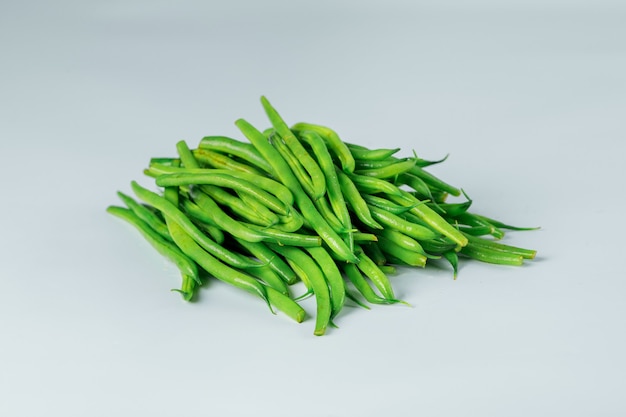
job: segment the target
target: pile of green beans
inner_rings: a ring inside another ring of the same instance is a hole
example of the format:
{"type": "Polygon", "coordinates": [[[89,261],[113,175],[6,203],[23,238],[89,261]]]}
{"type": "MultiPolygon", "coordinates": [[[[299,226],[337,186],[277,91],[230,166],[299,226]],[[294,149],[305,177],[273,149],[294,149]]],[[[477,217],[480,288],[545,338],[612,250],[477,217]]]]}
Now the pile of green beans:
{"type": "Polygon", "coordinates": [[[163,255],[174,263],[180,271],[182,282],[177,290],[187,302],[193,300],[202,284],[212,277],[249,292],[263,300],[272,312],[279,310],[297,322],[302,322],[307,314],[298,301],[310,296],[315,298],[316,306],[314,335],[323,335],[342,310],[347,300],[366,308],[368,304],[395,304],[404,302],[396,298],[389,276],[395,273],[397,267],[422,267],[439,259],[449,263],[456,279],[459,259],[468,258],[500,265],[517,265],[535,257],[536,251],[507,245],[496,241],[504,236],[504,230],[529,230],[469,212],[472,202],[462,190],[447,183],[426,171],[427,167],[445,160],[431,161],[416,157],[398,158],[399,148],[371,149],[341,140],[337,133],[328,127],[307,123],[297,123],[290,128],[266,98],[260,99],[272,127],[261,131],[242,119],[234,122],[248,142],[222,136],[203,137],[196,149],[190,149],[184,140],[176,144],[177,156],[153,158],[144,172],[163,192],[155,193],[133,181],[130,185],[137,199],[118,191],[124,206],[109,206],[107,211],[133,225],[163,255]],[[292,285],[301,282],[307,291],[299,296],[293,295],[292,285]],[[466,197],[463,202],[446,202],[448,195],[466,197]]]}

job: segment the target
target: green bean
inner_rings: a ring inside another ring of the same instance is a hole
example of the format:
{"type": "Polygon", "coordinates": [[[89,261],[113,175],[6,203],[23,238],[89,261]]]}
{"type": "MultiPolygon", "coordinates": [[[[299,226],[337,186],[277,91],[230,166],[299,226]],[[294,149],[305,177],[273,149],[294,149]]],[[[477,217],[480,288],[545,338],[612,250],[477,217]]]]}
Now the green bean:
{"type": "Polygon", "coordinates": [[[425,255],[425,251],[420,243],[411,237],[395,229],[390,228],[386,228],[377,232],[377,234],[380,238],[382,236],[398,245],[411,251],[419,253],[425,255]]]}
{"type": "Polygon", "coordinates": [[[201,139],[199,144],[199,148],[227,154],[233,155],[261,169],[271,175],[273,174],[273,170],[271,166],[257,151],[252,144],[241,142],[231,138],[222,136],[208,136],[201,139]]]}
{"type": "MultiPolygon", "coordinates": [[[[467,245],[467,238],[433,210],[426,205],[420,204],[411,208],[410,213],[415,215],[428,224],[429,227],[454,241],[460,247],[467,245]]],[[[420,201],[406,191],[401,191],[403,197],[390,196],[391,200],[400,204],[409,205],[414,205],[420,201]]]]}
{"type": "Polygon", "coordinates": [[[373,243],[366,244],[361,246],[365,252],[379,267],[387,263],[386,257],[385,256],[377,243],[371,242],[373,243]]]}
{"type": "Polygon", "coordinates": [[[268,242],[275,243],[281,245],[305,247],[312,247],[321,246],[323,240],[318,236],[301,234],[286,232],[270,227],[262,227],[257,225],[244,223],[247,227],[260,232],[268,237],[268,242]]]}
{"type": "Polygon", "coordinates": [[[352,235],[353,235],[353,239],[355,243],[362,243],[377,242],[378,240],[377,236],[375,234],[369,233],[357,232],[353,232],[352,235]]]}
{"type": "Polygon", "coordinates": [[[374,219],[385,226],[398,230],[407,235],[419,240],[435,239],[439,234],[429,228],[418,224],[411,223],[402,218],[391,213],[373,206],[369,206],[370,211],[374,219]]]}
{"type": "Polygon", "coordinates": [[[453,251],[447,251],[442,254],[445,259],[450,263],[453,269],[453,279],[455,280],[457,279],[458,271],[458,256],[456,252],[452,250],[453,251]]]}
{"type": "Polygon", "coordinates": [[[304,220],[302,216],[296,209],[292,208],[289,214],[285,216],[279,216],[279,223],[273,225],[273,227],[284,232],[295,232],[302,228],[304,224],[304,220]]]}
{"type": "Polygon", "coordinates": [[[400,151],[400,148],[388,149],[369,149],[365,147],[354,144],[348,143],[347,145],[352,155],[355,159],[366,160],[372,160],[376,161],[385,160],[389,158],[393,155],[400,151]]]}
{"type": "MultiPolygon", "coordinates": [[[[427,184],[420,178],[412,174],[408,173],[404,173],[399,176],[397,182],[396,180],[396,185],[401,185],[405,184],[412,188],[415,192],[429,200],[434,201],[434,198],[432,194],[431,190],[427,184]]],[[[431,203],[432,206],[437,206],[437,203],[431,203]]]]}
{"type": "MultiPolygon", "coordinates": [[[[176,265],[183,277],[183,285],[188,287],[189,283],[185,283],[185,277],[190,278],[194,281],[200,284],[200,280],[196,264],[181,252],[179,248],[171,242],[166,240],[152,229],[147,223],[142,220],[135,214],[131,210],[115,206],[109,206],[106,211],[111,214],[129,223],[137,229],[144,237],[160,254],[164,256],[176,265]]],[[[191,298],[193,292],[184,291],[183,294],[187,301],[191,298]]]]}
{"type": "Polygon", "coordinates": [[[168,241],[172,241],[165,223],[153,212],[144,206],[135,201],[133,198],[123,193],[118,191],[117,195],[132,212],[152,229],[162,237],[168,241]]]}
{"type": "Polygon", "coordinates": [[[289,290],[287,286],[283,280],[268,266],[262,266],[264,267],[250,269],[249,274],[258,278],[264,283],[284,295],[289,296],[289,290]]]}
{"type": "Polygon", "coordinates": [[[331,315],[330,320],[336,317],[343,307],[345,302],[346,291],[344,282],[340,272],[335,263],[325,248],[319,247],[315,248],[306,248],[306,250],[315,261],[320,268],[324,275],[328,285],[331,305],[331,315]]]}
{"type": "Polygon", "coordinates": [[[495,242],[491,240],[478,238],[471,236],[467,236],[470,244],[475,247],[482,247],[498,252],[502,252],[510,254],[522,256],[525,259],[533,259],[536,255],[536,251],[517,247],[495,242]]]}
{"type": "Polygon", "coordinates": [[[263,243],[250,242],[242,239],[235,238],[236,241],[258,259],[262,262],[267,264],[270,267],[289,285],[295,284],[297,278],[295,273],[285,262],[263,243]]]}
{"type": "Polygon", "coordinates": [[[343,142],[335,131],[327,127],[308,123],[297,123],[291,127],[295,132],[306,131],[312,131],[317,133],[325,142],[329,150],[334,153],[339,160],[342,167],[343,172],[352,173],[355,168],[355,161],[350,151],[345,143],[343,142]]]}
{"type": "Polygon", "coordinates": [[[381,295],[387,299],[395,299],[394,293],[391,284],[386,276],[378,267],[362,250],[359,246],[355,245],[355,249],[360,261],[357,266],[374,284],[381,294],[381,295]]]}
{"type": "Polygon", "coordinates": [[[205,149],[195,149],[193,152],[194,157],[200,162],[205,165],[207,165],[216,169],[223,169],[242,172],[257,175],[263,175],[263,172],[247,164],[239,162],[225,155],[205,149]]]}
{"type": "Polygon", "coordinates": [[[441,180],[418,166],[415,166],[408,172],[420,178],[427,184],[431,187],[437,188],[450,194],[454,196],[461,196],[461,191],[457,188],[441,180]]]}
{"type": "Polygon", "coordinates": [[[364,224],[375,229],[382,229],[382,226],[374,220],[367,204],[356,186],[348,176],[337,168],[336,170],[340,186],[346,200],[349,206],[359,219],[364,224]]]}
{"type": "Polygon", "coordinates": [[[324,141],[319,134],[313,131],[302,131],[299,136],[303,140],[309,144],[326,179],[326,188],[329,201],[334,212],[344,228],[348,230],[352,228],[350,216],[347,207],[340,185],[337,173],[328,149],[324,141]]]}
{"type": "Polygon", "coordinates": [[[185,141],[180,141],[176,144],[176,148],[180,158],[180,160],[185,167],[193,169],[201,168],[185,141]]]}
{"type": "MultiPolygon", "coordinates": [[[[205,232],[209,234],[209,235],[214,241],[220,245],[224,243],[224,235],[221,229],[213,225],[196,218],[192,219],[192,220],[195,225],[200,229],[205,232]]],[[[194,204],[194,202],[188,201],[182,204],[184,205],[187,203],[194,204]]],[[[185,210],[187,214],[187,210],[185,209],[185,210]]]]}
{"type": "Polygon", "coordinates": [[[355,170],[362,170],[383,168],[398,162],[399,161],[407,160],[409,158],[396,159],[392,158],[388,158],[383,160],[373,160],[355,159],[356,163],[355,170]]]}
{"type": "MultiPolygon", "coordinates": [[[[233,253],[218,245],[204,234],[190,221],[188,217],[175,206],[164,198],[142,187],[137,182],[132,181],[131,186],[136,195],[142,200],[160,210],[166,218],[169,217],[197,242],[203,249],[227,263],[238,268],[258,267],[259,264],[251,260],[237,254],[233,253]]],[[[172,236],[175,242],[177,240],[172,236]]]]}
{"type": "Polygon", "coordinates": [[[381,250],[385,253],[403,261],[406,264],[411,266],[424,267],[427,259],[425,255],[421,253],[399,245],[394,241],[384,236],[379,236],[379,241],[381,245],[381,250]]]}
{"type": "Polygon", "coordinates": [[[466,212],[472,204],[472,199],[462,203],[441,203],[436,205],[436,206],[431,203],[427,203],[428,206],[435,210],[439,209],[444,211],[445,215],[452,217],[456,217],[466,212]]]}
{"type": "Polygon", "coordinates": [[[362,193],[373,194],[382,193],[390,195],[400,195],[400,189],[393,184],[389,182],[382,179],[354,174],[349,174],[348,176],[360,191],[364,192],[362,193]]]}
{"type": "Polygon", "coordinates": [[[360,298],[359,294],[356,293],[351,290],[352,289],[346,288],[346,298],[351,300],[353,302],[358,306],[368,310],[372,309],[364,303],[360,298]]]}
{"type": "MultiPolygon", "coordinates": [[[[387,199],[373,195],[369,194],[363,194],[362,196],[366,203],[372,206],[380,208],[389,212],[393,214],[400,215],[405,213],[415,206],[402,206],[392,202],[387,199]]],[[[418,204],[422,204],[425,202],[420,202],[418,204]]]]}
{"type": "Polygon", "coordinates": [[[309,282],[313,290],[314,295],[316,299],[316,321],[314,334],[320,336],[324,334],[331,319],[331,315],[332,309],[329,288],[326,280],[322,271],[311,257],[301,250],[291,247],[269,244],[270,248],[296,264],[301,268],[303,274],[309,282]]]}
{"type": "Polygon", "coordinates": [[[392,265],[379,265],[379,269],[384,273],[387,275],[397,274],[397,269],[392,265]]]}
{"type": "Polygon", "coordinates": [[[487,227],[491,229],[490,233],[494,238],[500,239],[504,237],[504,232],[493,225],[487,221],[472,214],[467,212],[466,212],[459,215],[453,218],[461,224],[474,227],[487,227]]]}
{"type": "Polygon", "coordinates": [[[523,264],[523,256],[500,251],[496,251],[482,246],[477,246],[470,244],[460,249],[462,250],[459,252],[471,258],[484,262],[503,265],[519,266],[523,264]]]}
{"type": "Polygon", "coordinates": [[[455,222],[451,222],[456,225],[458,230],[467,235],[476,236],[480,236],[491,235],[492,231],[493,231],[493,227],[485,226],[465,226],[459,225],[455,222]]]}
{"type": "Polygon", "coordinates": [[[310,198],[314,201],[320,197],[315,189],[312,181],[302,164],[285,143],[279,138],[272,136],[271,139],[271,143],[281,156],[288,164],[293,174],[297,179],[303,189],[310,198]]]}
{"type": "Polygon", "coordinates": [[[324,196],[314,201],[315,206],[318,211],[336,233],[340,235],[344,234],[349,232],[342,223],[337,217],[333,211],[327,199],[324,196]]]}
{"type": "Polygon", "coordinates": [[[281,181],[285,185],[291,190],[304,218],[318,234],[341,259],[350,262],[358,262],[358,258],[352,253],[350,249],[332,229],[316,210],[312,202],[305,193],[286,162],[269,143],[263,134],[243,119],[238,119],[236,124],[241,131],[252,143],[255,147],[272,165],[277,176],[281,181]]]}
{"type": "Polygon", "coordinates": [[[258,242],[269,239],[267,236],[247,227],[242,223],[227,215],[210,196],[200,192],[191,195],[201,212],[197,212],[193,207],[186,202],[183,203],[183,207],[188,210],[201,220],[214,224],[225,231],[238,238],[252,242],[258,242]]]}
{"type": "Polygon", "coordinates": [[[274,306],[276,308],[281,311],[296,322],[301,323],[306,316],[305,310],[299,305],[295,301],[276,290],[271,287],[267,287],[266,290],[270,305],[274,306]]]}
{"type": "Polygon", "coordinates": [[[446,238],[439,238],[435,239],[419,241],[421,245],[427,253],[434,254],[440,254],[456,249],[457,244],[446,238]]]}
{"type": "Polygon", "coordinates": [[[407,172],[415,166],[415,159],[410,158],[403,161],[388,165],[384,167],[379,168],[363,169],[354,172],[358,175],[369,176],[382,179],[390,178],[394,178],[407,172]]]}
{"type": "Polygon", "coordinates": [[[345,263],[343,267],[344,272],[350,281],[365,299],[372,304],[396,304],[402,301],[393,298],[381,297],[375,293],[361,273],[355,264],[345,263]]]}
{"type": "Polygon", "coordinates": [[[494,219],[485,216],[474,214],[474,218],[475,217],[488,223],[492,225],[497,228],[504,229],[519,231],[537,230],[541,227],[519,227],[506,224],[494,219]]]}
{"type": "Polygon", "coordinates": [[[265,97],[261,97],[261,101],[264,109],[272,125],[280,137],[286,144],[293,153],[297,159],[307,172],[311,180],[313,191],[312,199],[315,200],[325,194],[326,190],[325,178],[318,164],[313,159],[305,149],[276,110],[265,97]]]}
{"type": "MultiPolygon", "coordinates": [[[[264,219],[271,219],[271,222],[267,224],[268,227],[272,227],[280,223],[280,215],[273,212],[253,195],[240,190],[236,192],[238,198],[252,215],[264,219]]],[[[254,222],[256,224],[265,225],[264,223],[254,222]]],[[[249,217],[248,215],[243,217],[249,217]]]]}
{"type": "Polygon", "coordinates": [[[264,206],[260,207],[255,207],[255,210],[251,210],[249,206],[240,196],[236,196],[219,187],[208,185],[204,185],[199,188],[219,204],[228,208],[232,213],[237,215],[248,222],[267,227],[272,226],[278,223],[281,219],[277,215],[264,206]]]}
{"type": "Polygon", "coordinates": [[[252,195],[258,199],[269,208],[279,214],[287,215],[290,207],[271,194],[259,188],[254,184],[248,181],[226,174],[200,174],[178,173],[172,174],[163,174],[156,178],[156,184],[160,186],[200,185],[214,185],[233,189],[239,191],[243,191],[252,195]]]}

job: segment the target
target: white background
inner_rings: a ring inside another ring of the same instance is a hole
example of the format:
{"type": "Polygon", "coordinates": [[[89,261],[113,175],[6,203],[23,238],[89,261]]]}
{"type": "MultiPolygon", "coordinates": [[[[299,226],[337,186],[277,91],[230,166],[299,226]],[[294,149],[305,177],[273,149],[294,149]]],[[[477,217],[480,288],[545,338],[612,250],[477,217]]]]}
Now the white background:
{"type": "Polygon", "coordinates": [[[191,2],[144,1],[66,2],[3,2],[0,6],[0,167],[2,176],[0,221],[0,416],[137,416],[212,415],[335,416],[416,415],[433,416],[626,416],[623,390],[626,367],[624,245],[626,97],[626,8],[618,2],[409,2],[191,2]],[[392,279],[398,295],[414,307],[346,308],[326,337],[313,337],[313,320],[297,325],[282,315],[272,316],[259,300],[213,280],[190,305],[168,290],[179,285],[178,273],[130,227],[104,212],[108,204],[119,204],[115,191],[129,192],[132,178],[151,185],[141,174],[150,157],[174,155],[174,142],[185,138],[193,147],[203,135],[220,134],[242,138],[232,123],[242,116],[261,128],[268,126],[258,99],[264,93],[290,123],[309,121],[332,126],[347,140],[373,146],[401,147],[427,158],[451,157],[430,171],[465,190],[475,200],[474,211],[517,224],[543,227],[536,232],[510,232],[504,242],[539,250],[537,259],[520,268],[464,262],[457,282],[446,267],[404,271],[392,279]]]}

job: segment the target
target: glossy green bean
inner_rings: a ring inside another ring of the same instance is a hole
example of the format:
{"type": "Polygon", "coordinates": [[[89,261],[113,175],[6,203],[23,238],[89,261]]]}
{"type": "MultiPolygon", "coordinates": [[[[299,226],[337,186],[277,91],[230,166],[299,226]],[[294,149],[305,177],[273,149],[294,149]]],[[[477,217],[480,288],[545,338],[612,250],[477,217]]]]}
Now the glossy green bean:
{"type": "Polygon", "coordinates": [[[379,168],[363,169],[353,172],[358,175],[369,176],[382,179],[393,178],[406,173],[410,170],[415,166],[415,160],[411,158],[405,160],[379,168]]]}
{"type": "MultiPolygon", "coordinates": [[[[366,203],[372,206],[380,208],[394,214],[399,215],[403,214],[409,211],[414,206],[402,206],[395,203],[385,198],[374,195],[368,194],[363,194],[362,196],[366,203]]],[[[422,202],[416,204],[422,204],[422,202]]]]}
{"type": "Polygon", "coordinates": [[[396,229],[390,228],[386,228],[375,233],[380,237],[382,236],[400,246],[414,252],[425,254],[425,252],[422,246],[418,241],[407,235],[401,232],[396,229]]]}
{"type": "Polygon", "coordinates": [[[305,310],[296,302],[290,298],[271,287],[266,287],[267,294],[270,305],[281,311],[286,315],[291,318],[298,323],[302,322],[306,316],[305,310]]]}
{"type": "Polygon", "coordinates": [[[374,219],[381,224],[387,227],[395,229],[407,235],[419,240],[435,239],[440,234],[427,227],[418,224],[412,223],[398,216],[379,208],[373,206],[369,206],[370,211],[374,219]]]}
{"type": "Polygon", "coordinates": [[[523,264],[523,256],[500,251],[496,251],[482,246],[477,246],[470,243],[470,244],[462,248],[461,249],[460,253],[469,257],[483,262],[495,264],[506,265],[519,266],[523,264]]]}
{"type": "Polygon", "coordinates": [[[415,166],[408,172],[420,178],[427,184],[431,187],[439,189],[448,193],[454,196],[461,196],[461,190],[441,180],[435,176],[426,171],[422,168],[418,166],[415,166]]]}
{"type": "Polygon", "coordinates": [[[354,174],[349,174],[348,176],[356,186],[358,190],[364,193],[369,194],[375,194],[382,193],[390,195],[401,195],[400,191],[401,191],[398,187],[391,183],[382,179],[360,175],[354,174]]]}
{"type": "Polygon", "coordinates": [[[284,232],[281,230],[270,227],[263,227],[256,225],[243,223],[248,227],[262,233],[268,237],[267,242],[275,243],[281,245],[304,247],[314,247],[322,245],[322,240],[319,236],[302,234],[289,232],[284,232]]]}
{"type": "Polygon", "coordinates": [[[490,234],[497,239],[500,239],[504,237],[504,232],[492,224],[485,220],[474,215],[473,213],[466,212],[454,217],[455,221],[461,224],[473,227],[485,227],[490,228],[490,234]]]}
{"type": "Polygon", "coordinates": [[[213,151],[220,153],[233,155],[262,170],[271,175],[273,172],[271,165],[259,154],[252,144],[239,141],[228,137],[220,136],[209,136],[202,138],[198,146],[200,148],[213,151]]]}
{"type": "Polygon", "coordinates": [[[348,143],[347,146],[351,153],[354,159],[379,161],[388,159],[393,155],[400,151],[400,148],[386,149],[369,149],[365,147],[356,144],[348,143]]]}
{"type": "Polygon", "coordinates": [[[193,152],[194,157],[201,163],[206,166],[207,165],[216,169],[224,169],[232,171],[237,171],[257,175],[263,175],[264,172],[248,164],[236,161],[228,156],[205,149],[195,149],[193,152]]]}
{"type": "Polygon", "coordinates": [[[470,244],[475,247],[482,247],[498,252],[502,252],[510,254],[522,256],[525,259],[534,259],[536,255],[536,251],[528,249],[521,248],[492,241],[494,240],[483,239],[472,236],[467,236],[470,244]]]}
{"type": "Polygon", "coordinates": [[[325,142],[328,148],[337,158],[340,162],[343,172],[352,173],[355,168],[355,161],[347,145],[343,142],[335,131],[327,127],[319,125],[307,123],[297,123],[291,127],[294,132],[308,131],[312,131],[317,133],[325,142]]]}
{"type": "Polygon", "coordinates": [[[181,163],[187,168],[196,169],[201,168],[199,164],[192,153],[187,144],[184,140],[180,140],[182,141],[177,142],[176,147],[181,163]]]}

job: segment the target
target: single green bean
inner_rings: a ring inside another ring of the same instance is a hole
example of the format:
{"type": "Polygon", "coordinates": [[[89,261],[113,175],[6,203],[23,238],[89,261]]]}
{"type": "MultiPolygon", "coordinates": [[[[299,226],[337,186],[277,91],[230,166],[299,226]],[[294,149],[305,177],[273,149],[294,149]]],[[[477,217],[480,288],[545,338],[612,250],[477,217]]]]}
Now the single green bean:
{"type": "Polygon", "coordinates": [[[180,160],[185,167],[193,169],[201,168],[198,162],[195,158],[185,141],[181,140],[176,144],[176,148],[180,158],[180,160]]]}
{"type": "Polygon", "coordinates": [[[461,249],[460,253],[474,259],[484,262],[503,265],[508,265],[519,266],[523,264],[523,256],[505,252],[493,250],[486,247],[473,245],[471,243],[461,249]]]}
{"type": "MultiPolygon", "coordinates": [[[[366,203],[371,205],[382,209],[397,215],[400,215],[410,211],[413,206],[402,206],[392,202],[385,198],[374,195],[368,194],[363,194],[362,196],[366,203]]],[[[422,204],[425,202],[420,202],[418,204],[422,204]]]]}
{"type": "Polygon", "coordinates": [[[271,138],[271,143],[281,156],[287,163],[303,189],[310,198],[314,201],[320,197],[315,189],[312,181],[305,169],[299,160],[282,140],[274,135],[271,138]]]}
{"type": "Polygon", "coordinates": [[[245,163],[239,162],[225,155],[205,149],[195,149],[193,152],[194,157],[205,166],[207,165],[217,169],[223,169],[257,175],[264,175],[263,172],[245,163]]]}
{"type": "Polygon", "coordinates": [[[360,261],[356,266],[372,281],[383,297],[387,299],[395,299],[393,289],[389,280],[383,272],[378,267],[362,250],[358,245],[354,246],[360,261]]]}
{"type": "Polygon", "coordinates": [[[369,302],[373,304],[395,304],[400,302],[399,300],[391,298],[381,297],[374,292],[370,285],[360,272],[358,267],[354,264],[346,263],[343,267],[344,272],[350,281],[363,297],[369,302]]]}
{"type": "Polygon", "coordinates": [[[353,182],[359,190],[363,192],[363,193],[372,194],[382,193],[390,195],[401,195],[400,190],[401,191],[398,187],[391,183],[382,179],[360,175],[354,174],[349,174],[348,176],[353,182]]]}
{"type": "Polygon", "coordinates": [[[247,226],[252,229],[260,232],[268,237],[267,242],[275,243],[281,245],[304,247],[312,247],[321,246],[323,240],[318,236],[294,233],[290,232],[286,232],[270,227],[263,227],[256,225],[243,223],[247,226]]]}
{"type": "Polygon", "coordinates": [[[365,147],[359,145],[348,143],[347,145],[352,155],[355,159],[366,160],[372,160],[376,161],[385,160],[389,158],[393,155],[400,151],[400,148],[388,149],[369,149],[365,147]]]}
{"type": "Polygon", "coordinates": [[[354,172],[358,175],[369,176],[382,179],[394,178],[400,175],[404,174],[410,170],[415,166],[415,161],[412,157],[403,161],[388,165],[384,167],[379,168],[363,169],[354,172]]]}
{"type": "Polygon", "coordinates": [[[283,280],[277,275],[275,271],[268,266],[262,266],[264,267],[250,269],[249,274],[256,277],[268,286],[289,297],[289,290],[287,286],[283,280]]]}
{"type": "Polygon", "coordinates": [[[273,174],[273,170],[271,166],[257,151],[252,144],[239,141],[228,137],[220,136],[207,136],[202,139],[197,147],[225,154],[233,155],[261,169],[269,174],[273,174]]]}

